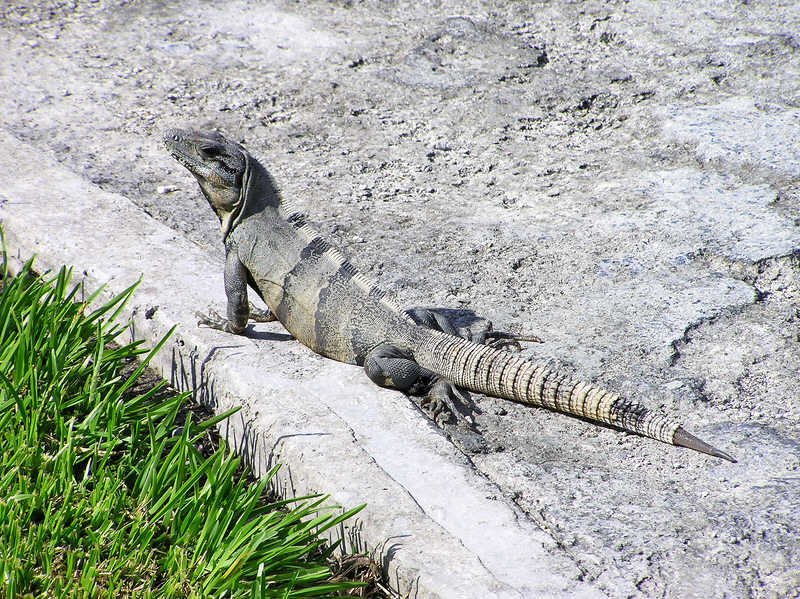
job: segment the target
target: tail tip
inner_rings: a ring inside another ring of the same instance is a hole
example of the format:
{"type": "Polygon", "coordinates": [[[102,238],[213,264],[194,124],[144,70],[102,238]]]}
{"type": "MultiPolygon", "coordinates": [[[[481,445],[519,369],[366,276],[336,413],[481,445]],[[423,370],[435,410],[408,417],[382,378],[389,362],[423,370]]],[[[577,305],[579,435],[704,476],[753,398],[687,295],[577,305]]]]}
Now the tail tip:
{"type": "Polygon", "coordinates": [[[735,463],[738,461],[729,454],[714,447],[691,434],[681,427],[675,430],[673,437],[673,444],[677,446],[684,447],[735,463]]]}

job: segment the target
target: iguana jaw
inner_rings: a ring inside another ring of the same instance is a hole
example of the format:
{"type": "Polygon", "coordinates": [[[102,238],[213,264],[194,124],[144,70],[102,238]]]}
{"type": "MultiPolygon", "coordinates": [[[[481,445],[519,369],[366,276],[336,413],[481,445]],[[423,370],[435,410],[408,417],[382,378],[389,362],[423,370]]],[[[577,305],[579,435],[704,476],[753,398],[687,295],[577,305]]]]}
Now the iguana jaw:
{"type": "Polygon", "coordinates": [[[242,195],[242,182],[247,170],[247,155],[240,146],[215,133],[206,133],[176,129],[168,129],[164,134],[163,140],[171,155],[191,173],[197,180],[205,197],[220,219],[224,238],[230,230],[232,223],[243,207],[242,195]]]}

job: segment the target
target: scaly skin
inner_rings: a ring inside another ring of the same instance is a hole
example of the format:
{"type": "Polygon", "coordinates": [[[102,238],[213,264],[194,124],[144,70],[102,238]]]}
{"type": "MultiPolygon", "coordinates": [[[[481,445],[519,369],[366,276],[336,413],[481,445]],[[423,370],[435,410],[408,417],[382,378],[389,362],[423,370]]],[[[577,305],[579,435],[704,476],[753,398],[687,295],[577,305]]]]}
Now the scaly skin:
{"type": "Polygon", "coordinates": [[[254,289],[269,307],[269,314],[258,313],[258,320],[278,319],[295,338],[319,354],[346,363],[361,365],[376,384],[417,394],[435,388],[440,392],[429,407],[429,415],[436,419],[442,414],[457,417],[467,410],[457,402],[449,385],[583,417],[672,444],[689,448],[734,462],[733,457],[692,436],[675,420],[591,384],[577,381],[544,365],[524,360],[498,347],[522,340],[537,340],[495,332],[477,339],[460,338],[446,321],[425,310],[404,311],[315,232],[291,203],[281,198],[267,170],[241,146],[216,133],[204,133],[171,129],[165,133],[164,142],[171,154],[196,177],[205,196],[220,219],[226,252],[225,288],[228,301],[227,318],[203,316],[200,323],[241,335],[251,314],[247,299],[247,287],[254,289]]]}

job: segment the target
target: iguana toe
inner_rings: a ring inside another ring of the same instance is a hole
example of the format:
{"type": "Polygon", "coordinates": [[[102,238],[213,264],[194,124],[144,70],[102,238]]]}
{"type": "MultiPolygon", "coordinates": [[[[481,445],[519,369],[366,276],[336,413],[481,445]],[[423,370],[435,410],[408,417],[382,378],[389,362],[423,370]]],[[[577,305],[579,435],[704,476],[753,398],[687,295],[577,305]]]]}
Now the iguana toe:
{"type": "Polygon", "coordinates": [[[256,322],[272,322],[277,320],[277,316],[268,308],[262,309],[250,307],[249,320],[256,322]]]}
{"type": "Polygon", "coordinates": [[[227,319],[223,317],[213,310],[209,310],[207,314],[196,312],[195,315],[198,319],[197,326],[207,326],[219,330],[225,330],[225,326],[227,322],[227,319]]]}
{"type": "Polygon", "coordinates": [[[423,412],[440,427],[446,424],[463,424],[470,428],[474,428],[475,423],[474,416],[476,409],[469,399],[465,399],[451,383],[444,379],[439,379],[433,383],[427,395],[421,399],[418,405],[423,412]]]}
{"type": "Polygon", "coordinates": [[[472,340],[475,342],[497,349],[513,349],[517,351],[521,351],[521,346],[520,342],[528,342],[539,343],[543,342],[540,338],[532,335],[525,336],[507,332],[490,330],[485,333],[480,340],[472,340]]]}
{"type": "Polygon", "coordinates": [[[244,331],[245,327],[243,325],[241,328],[235,327],[229,319],[223,317],[213,310],[209,310],[207,315],[200,312],[196,312],[195,315],[198,319],[197,326],[204,326],[229,333],[240,334],[244,331]]]}

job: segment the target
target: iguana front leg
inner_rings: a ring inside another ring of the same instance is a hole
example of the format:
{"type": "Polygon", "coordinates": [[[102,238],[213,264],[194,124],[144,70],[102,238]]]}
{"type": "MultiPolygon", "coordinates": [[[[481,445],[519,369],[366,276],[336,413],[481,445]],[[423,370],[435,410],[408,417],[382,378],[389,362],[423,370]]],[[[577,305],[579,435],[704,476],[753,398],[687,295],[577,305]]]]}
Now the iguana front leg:
{"type": "Polygon", "coordinates": [[[245,330],[248,319],[258,322],[268,322],[276,320],[276,316],[268,309],[250,309],[247,295],[248,271],[234,252],[227,252],[224,274],[224,284],[227,301],[227,318],[224,318],[212,310],[208,314],[196,313],[198,319],[198,326],[203,325],[216,329],[235,334],[242,334],[245,330]]]}
{"type": "Polygon", "coordinates": [[[451,311],[443,309],[419,307],[414,307],[405,311],[417,324],[449,334],[461,337],[478,344],[485,345],[499,349],[513,348],[517,350],[521,350],[520,342],[534,342],[541,343],[541,339],[532,335],[521,335],[500,331],[494,331],[492,321],[475,315],[472,326],[466,327],[458,327],[453,319],[448,317],[446,313],[451,311]],[[474,323],[478,323],[476,327],[474,323]]]}

